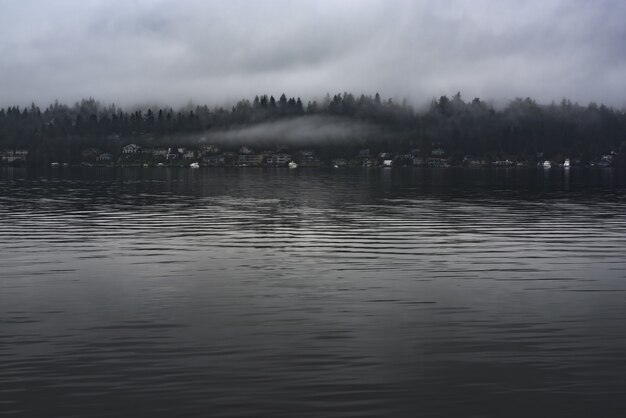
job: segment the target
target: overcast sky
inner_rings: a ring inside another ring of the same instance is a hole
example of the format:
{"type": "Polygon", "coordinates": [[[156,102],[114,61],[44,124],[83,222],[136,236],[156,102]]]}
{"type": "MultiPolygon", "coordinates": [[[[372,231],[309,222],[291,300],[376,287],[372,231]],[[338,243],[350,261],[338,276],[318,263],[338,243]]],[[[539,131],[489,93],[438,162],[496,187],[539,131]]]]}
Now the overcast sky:
{"type": "Polygon", "coordinates": [[[375,93],[420,104],[443,94],[461,93],[466,100],[476,96],[497,101],[529,96],[545,103],[565,97],[583,104],[594,101],[620,107],[626,107],[626,0],[490,0],[331,0],[327,1],[263,0],[118,0],[0,0],[0,106],[36,102],[44,106],[56,99],[69,104],[89,95],[101,101],[124,105],[145,104],[222,103],[263,93],[303,97],[305,101],[331,92],[375,93]]]}

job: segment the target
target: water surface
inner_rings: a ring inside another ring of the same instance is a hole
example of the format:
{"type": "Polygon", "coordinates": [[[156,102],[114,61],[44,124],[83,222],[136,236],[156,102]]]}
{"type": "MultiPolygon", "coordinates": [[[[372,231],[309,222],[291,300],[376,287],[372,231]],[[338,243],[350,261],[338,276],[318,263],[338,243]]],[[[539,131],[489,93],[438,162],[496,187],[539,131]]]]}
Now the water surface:
{"type": "Polygon", "coordinates": [[[180,416],[362,417],[367,416],[626,416],[626,192],[624,176],[611,170],[373,170],[65,169],[41,171],[0,168],[0,415],[37,417],[180,416]]]}

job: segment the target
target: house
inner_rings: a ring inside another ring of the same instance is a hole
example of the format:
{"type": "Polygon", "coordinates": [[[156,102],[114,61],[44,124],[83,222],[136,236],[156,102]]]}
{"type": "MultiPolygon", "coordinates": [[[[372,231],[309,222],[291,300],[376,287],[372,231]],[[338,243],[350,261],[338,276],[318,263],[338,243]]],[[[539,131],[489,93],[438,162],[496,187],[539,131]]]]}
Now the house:
{"type": "Polygon", "coordinates": [[[225,165],[232,166],[236,165],[238,161],[238,154],[234,152],[225,152],[223,153],[224,163],[225,165]]]}
{"type": "Polygon", "coordinates": [[[141,147],[135,144],[131,144],[124,146],[122,149],[122,153],[127,155],[136,154],[141,152],[141,147]]]}
{"type": "Polygon", "coordinates": [[[444,155],[445,155],[445,150],[442,148],[438,148],[440,147],[432,149],[431,154],[436,157],[440,157],[444,155]]]}
{"type": "Polygon", "coordinates": [[[505,160],[497,160],[492,162],[492,165],[495,166],[502,167],[506,167],[513,166],[514,164],[514,162],[507,159],[505,160]]]}
{"type": "Polygon", "coordinates": [[[425,161],[424,158],[416,156],[412,158],[412,164],[415,166],[422,167],[425,165],[425,161]]]}
{"type": "Polygon", "coordinates": [[[321,164],[320,160],[316,156],[314,151],[308,150],[304,150],[299,153],[299,161],[300,166],[307,167],[319,167],[321,164]]]}
{"type": "Polygon", "coordinates": [[[428,158],[427,163],[427,167],[438,168],[449,167],[449,162],[447,159],[441,158],[428,158]]]}
{"type": "Polygon", "coordinates": [[[99,154],[100,155],[102,151],[96,148],[87,148],[83,150],[82,149],[81,156],[83,160],[95,160],[99,154]]]}
{"type": "Polygon", "coordinates": [[[202,160],[203,164],[207,166],[221,166],[225,165],[225,159],[224,155],[207,155],[202,158],[202,160]]]}
{"type": "Polygon", "coordinates": [[[22,149],[17,149],[15,150],[6,150],[0,154],[2,162],[11,163],[16,163],[25,161],[29,151],[22,149]]]}
{"type": "Polygon", "coordinates": [[[261,164],[263,160],[263,155],[261,154],[244,154],[240,153],[238,158],[238,162],[239,166],[256,166],[261,165],[261,164]]]}
{"type": "Polygon", "coordinates": [[[168,153],[168,150],[164,148],[156,148],[152,149],[152,156],[155,157],[167,157],[168,153]]]}
{"type": "Polygon", "coordinates": [[[613,155],[609,154],[605,154],[607,155],[602,155],[600,161],[595,165],[602,167],[610,167],[613,163],[613,155]]]}
{"type": "Polygon", "coordinates": [[[483,167],[487,165],[487,161],[485,159],[467,156],[464,159],[463,163],[469,167],[483,167]]]}
{"type": "Polygon", "coordinates": [[[101,153],[96,157],[96,161],[101,162],[108,162],[112,161],[112,154],[108,153],[101,153]]]}
{"type": "Polygon", "coordinates": [[[288,154],[284,153],[274,153],[276,154],[271,154],[268,158],[267,156],[266,162],[268,165],[279,166],[283,166],[287,165],[291,160],[292,162],[292,156],[288,154]]]}
{"type": "Polygon", "coordinates": [[[242,154],[247,155],[255,153],[253,152],[255,151],[251,148],[245,146],[241,146],[243,147],[240,147],[239,152],[240,156],[242,154]]]}
{"type": "Polygon", "coordinates": [[[208,145],[204,145],[200,146],[200,150],[201,154],[205,155],[206,154],[216,154],[220,151],[218,147],[214,145],[206,144],[208,145]]]}
{"type": "Polygon", "coordinates": [[[186,150],[183,154],[183,158],[186,159],[195,159],[196,157],[196,151],[194,150],[186,150]]]}

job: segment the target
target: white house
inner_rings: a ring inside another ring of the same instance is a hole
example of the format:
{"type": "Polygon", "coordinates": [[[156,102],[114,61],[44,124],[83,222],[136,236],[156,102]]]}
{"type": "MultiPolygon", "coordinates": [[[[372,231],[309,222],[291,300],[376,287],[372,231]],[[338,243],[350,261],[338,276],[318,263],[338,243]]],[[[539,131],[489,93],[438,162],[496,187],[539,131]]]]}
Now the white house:
{"type": "Polygon", "coordinates": [[[122,153],[125,154],[136,154],[141,152],[141,147],[135,144],[131,144],[124,146],[122,149],[122,153]]]}
{"type": "Polygon", "coordinates": [[[96,161],[103,162],[108,162],[112,160],[112,154],[108,153],[101,153],[103,154],[99,154],[96,158],[96,161]]]}

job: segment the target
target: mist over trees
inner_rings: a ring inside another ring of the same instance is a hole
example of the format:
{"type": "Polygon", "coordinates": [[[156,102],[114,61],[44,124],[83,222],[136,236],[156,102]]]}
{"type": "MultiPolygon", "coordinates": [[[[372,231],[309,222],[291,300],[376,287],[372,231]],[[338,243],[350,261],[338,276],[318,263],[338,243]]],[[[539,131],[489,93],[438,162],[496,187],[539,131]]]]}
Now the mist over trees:
{"type": "MultiPolygon", "coordinates": [[[[626,154],[626,115],[621,111],[593,103],[583,106],[564,99],[559,103],[539,104],[531,98],[513,100],[504,108],[498,109],[477,98],[467,101],[458,93],[451,97],[443,96],[433,100],[428,108],[417,112],[408,104],[381,98],[379,94],[354,96],[351,92],[324,96],[323,100],[303,103],[300,98],[262,95],[240,101],[230,108],[191,105],[178,109],[167,107],[138,109],[129,111],[101,103],[92,98],[82,100],[71,106],[56,102],[43,109],[33,103],[27,107],[12,106],[0,109],[0,149],[28,149],[29,163],[36,164],[54,160],[79,161],[82,149],[92,147],[107,152],[117,153],[122,145],[132,142],[145,146],[177,144],[194,145],[208,137],[229,148],[228,139],[220,140],[220,133],[281,121],[324,116],[377,128],[370,134],[362,132],[354,139],[334,138],[332,131],[325,132],[318,142],[307,144],[322,149],[323,154],[345,157],[362,147],[368,147],[375,152],[407,152],[416,148],[427,150],[435,146],[445,147],[452,159],[470,155],[497,159],[511,155],[530,158],[540,154],[548,158],[564,156],[589,160],[600,154],[614,151],[626,154]]],[[[263,146],[281,145],[284,139],[277,135],[273,142],[263,146]]]]}

